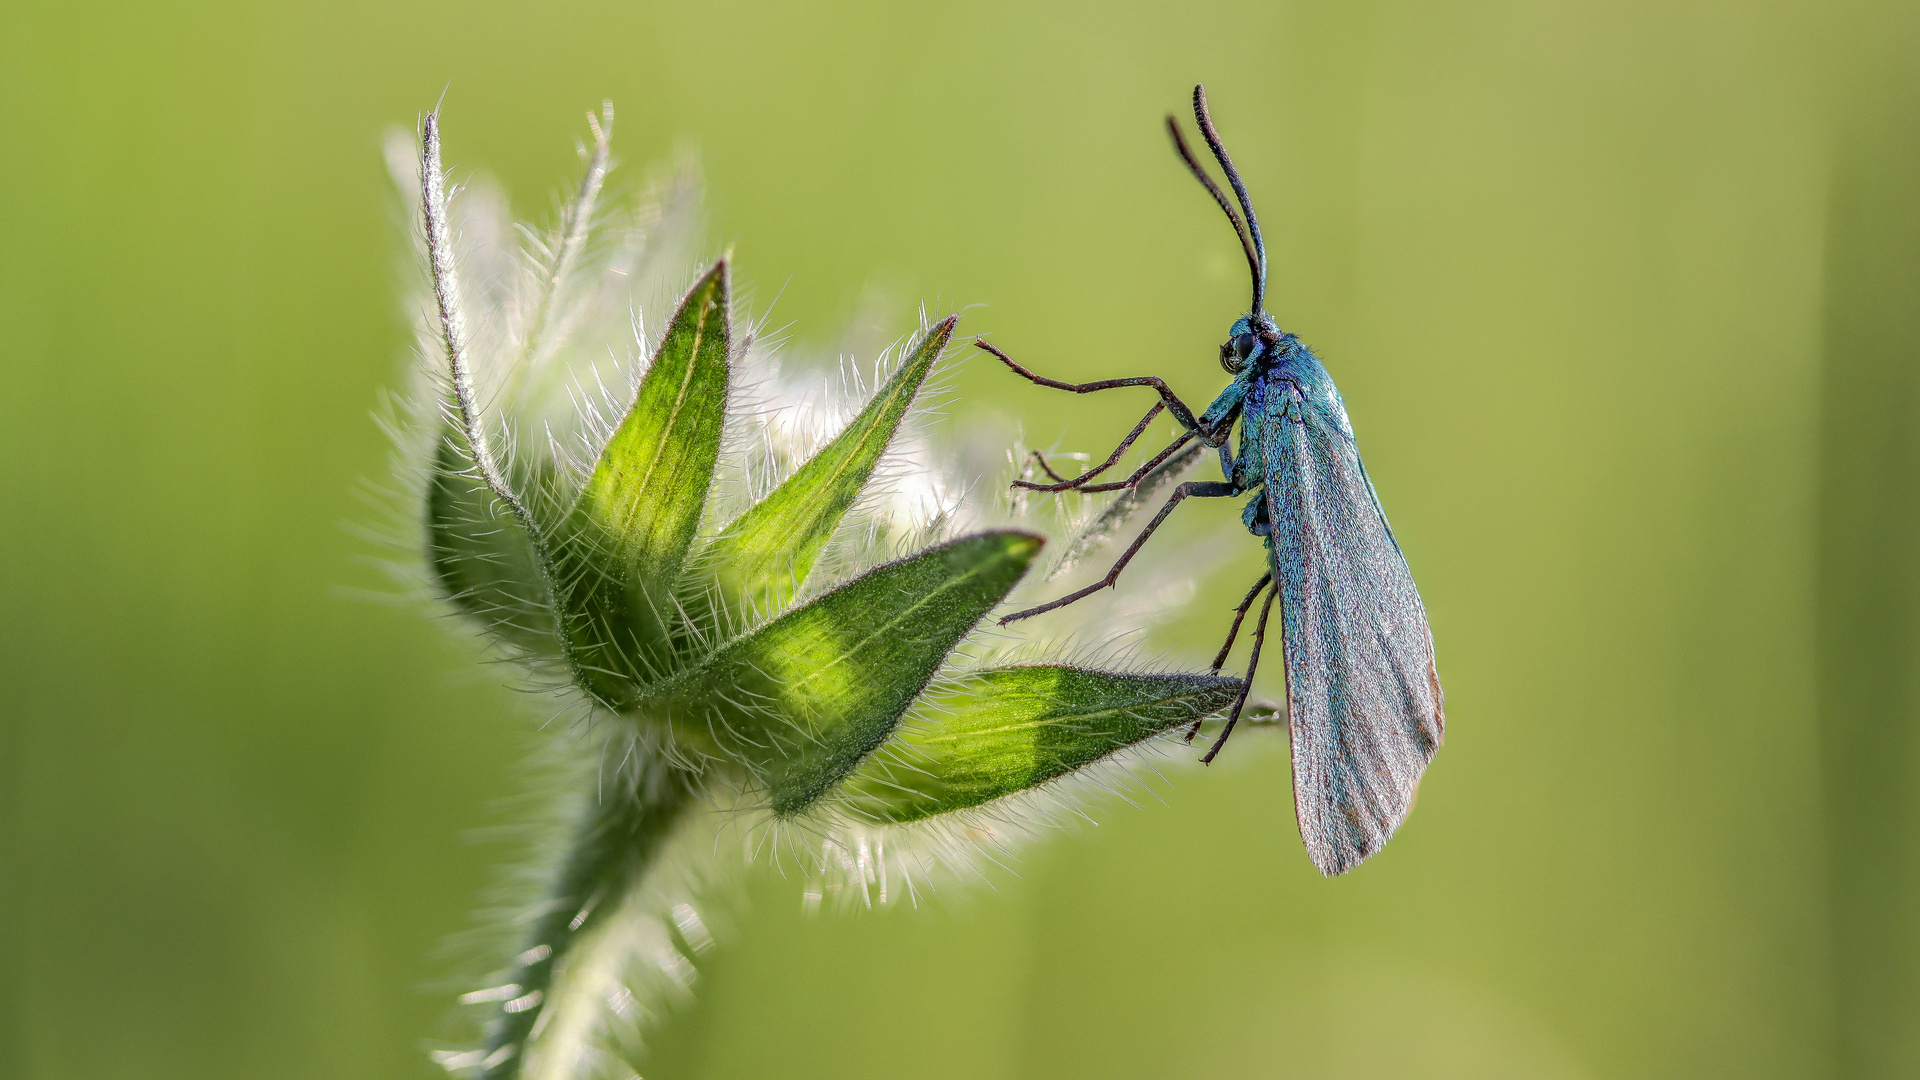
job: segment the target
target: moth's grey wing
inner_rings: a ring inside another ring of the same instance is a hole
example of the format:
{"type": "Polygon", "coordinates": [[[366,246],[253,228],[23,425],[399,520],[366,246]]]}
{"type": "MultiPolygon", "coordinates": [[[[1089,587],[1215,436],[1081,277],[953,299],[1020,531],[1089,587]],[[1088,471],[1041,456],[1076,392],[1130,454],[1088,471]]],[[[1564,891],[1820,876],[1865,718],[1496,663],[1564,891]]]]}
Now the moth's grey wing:
{"type": "Polygon", "coordinates": [[[1436,673],[1431,633],[1413,580],[1365,472],[1337,394],[1328,379],[1292,418],[1265,409],[1263,440],[1273,564],[1281,600],[1296,811],[1303,840],[1314,864],[1327,876],[1344,873],[1382,848],[1408,812],[1418,781],[1443,737],[1443,695],[1436,673]]]}

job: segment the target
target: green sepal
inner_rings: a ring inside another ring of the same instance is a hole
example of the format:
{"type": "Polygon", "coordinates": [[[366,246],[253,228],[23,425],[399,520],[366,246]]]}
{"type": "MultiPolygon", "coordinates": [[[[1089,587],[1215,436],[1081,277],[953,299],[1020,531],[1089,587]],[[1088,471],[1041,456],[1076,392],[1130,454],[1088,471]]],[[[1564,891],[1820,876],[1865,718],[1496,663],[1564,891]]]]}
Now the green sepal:
{"type": "Polygon", "coordinates": [[[1039,537],[1004,530],[963,537],[879,567],[724,646],[706,661],[635,702],[635,714],[669,723],[684,744],[704,744],[745,763],[778,815],[792,815],[817,801],[888,737],[957,643],[1019,580],[1044,542],[1039,537]]]}
{"type": "Polygon", "coordinates": [[[698,528],[713,478],[725,419],[730,361],[729,282],[726,262],[720,261],[692,286],[668,325],[632,405],[603,450],[570,515],[558,556],[569,610],[568,629],[596,696],[617,709],[632,699],[638,688],[667,676],[675,666],[671,640],[679,619],[673,591],[698,528]]]}
{"type": "Polygon", "coordinates": [[[711,571],[726,601],[747,612],[775,612],[786,604],[804,581],[840,521],[860,495],[933,366],[949,342],[958,318],[954,315],[932,328],[853,420],[841,432],[779,486],[723,530],[709,548],[711,571]]]}
{"type": "MultiPolygon", "coordinates": [[[[427,493],[428,550],[431,569],[446,598],[499,639],[532,653],[554,656],[558,651],[555,623],[532,546],[522,526],[473,473],[459,434],[449,426],[437,441],[427,493]]],[[[516,487],[528,499],[544,494],[543,479],[535,469],[522,469],[516,487]]]]}
{"type": "Polygon", "coordinates": [[[959,676],[930,696],[927,723],[906,723],[884,749],[865,760],[835,795],[835,803],[856,819],[878,824],[904,823],[974,806],[1048,782],[1152,737],[1193,723],[1231,706],[1240,689],[1239,680],[1199,674],[1127,674],[1058,666],[1020,666],[976,671],[959,676]]]}

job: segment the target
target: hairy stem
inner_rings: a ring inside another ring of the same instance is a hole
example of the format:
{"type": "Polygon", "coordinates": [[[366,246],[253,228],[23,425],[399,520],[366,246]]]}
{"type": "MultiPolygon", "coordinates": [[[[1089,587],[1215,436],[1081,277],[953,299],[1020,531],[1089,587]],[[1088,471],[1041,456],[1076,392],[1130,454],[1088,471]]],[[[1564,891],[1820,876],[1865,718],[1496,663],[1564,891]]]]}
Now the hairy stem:
{"type": "MultiPolygon", "coordinates": [[[[615,917],[657,859],[692,799],[698,781],[693,775],[658,763],[643,767],[633,788],[608,793],[586,812],[569,848],[569,852],[505,986],[500,1014],[489,1024],[482,1080],[514,1080],[526,1074],[529,1041],[546,1033],[551,1042],[560,1028],[578,1027],[577,1018],[558,1015],[566,1009],[563,993],[556,993],[556,984],[581,965],[577,947],[615,917]]],[[[585,1005],[596,1012],[605,1004],[595,995],[585,1005]]]]}

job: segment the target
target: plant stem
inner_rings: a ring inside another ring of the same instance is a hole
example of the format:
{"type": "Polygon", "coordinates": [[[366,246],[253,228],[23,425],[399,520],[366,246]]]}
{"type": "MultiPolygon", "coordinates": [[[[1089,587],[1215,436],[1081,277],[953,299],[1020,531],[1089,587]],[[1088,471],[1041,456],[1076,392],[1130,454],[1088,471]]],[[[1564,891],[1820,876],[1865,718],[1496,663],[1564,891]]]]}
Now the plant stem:
{"type": "Polygon", "coordinates": [[[656,761],[641,767],[635,786],[607,793],[586,811],[568,854],[508,979],[514,996],[502,1003],[500,1014],[489,1026],[482,1080],[514,1080],[524,1074],[528,1042],[556,1019],[548,1014],[561,1007],[554,990],[557,982],[564,978],[576,945],[617,915],[656,861],[691,801],[697,781],[693,775],[656,761]]]}

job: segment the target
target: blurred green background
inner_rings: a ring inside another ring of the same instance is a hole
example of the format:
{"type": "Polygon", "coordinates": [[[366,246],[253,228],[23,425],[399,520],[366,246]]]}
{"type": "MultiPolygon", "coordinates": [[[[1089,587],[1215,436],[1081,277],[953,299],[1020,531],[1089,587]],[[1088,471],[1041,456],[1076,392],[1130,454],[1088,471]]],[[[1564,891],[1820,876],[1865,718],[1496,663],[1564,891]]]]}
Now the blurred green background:
{"type": "MultiPolygon", "coordinates": [[[[1055,376],[1163,373],[1192,401],[1222,383],[1213,352],[1246,293],[1231,234],[1167,149],[1158,121],[1204,79],[1274,244],[1274,310],[1334,371],[1431,610],[1449,702],[1449,738],[1395,844],[1348,879],[1321,881],[1294,835],[1283,749],[1251,739],[1144,808],[1101,805],[1099,822],[1026,851],[1014,874],[917,911],[804,917],[796,883],[765,874],[653,1058],[648,1077],[1920,1077],[1920,508],[1920,9],[1911,3],[1383,2],[1160,5],[215,3],[68,6],[6,0],[0,22],[0,928],[0,1076],[33,1078],[420,1077],[447,1004],[440,942],[465,925],[503,849],[466,841],[519,788],[530,710],[427,618],[350,595],[382,581],[342,523],[369,519],[355,486],[385,473],[386,444],[367,414],[403,359],[402,254],[378,139],[446,94],[450,162],[500,177],[525,215],[550,211],[589,107],[617,102],[616,150],[634,171],[692,144],[708,172],[710,236],[797,339],[830,341],[875,282],[906,312],[923,296],[1055,376]]],[[[970,361],[950,421],[1013,414],[1036,440],[1091,449],[1125,430],[1143,401],[1054,398],[970,361]]],[[[1203,658],[1259,554],[1249,538],[1245,566],[1212,582],[1163,647],[1203,658]]],[[[1237,528],[1237,508],[1205,506],[1199,527],[1237,528]]]]}

